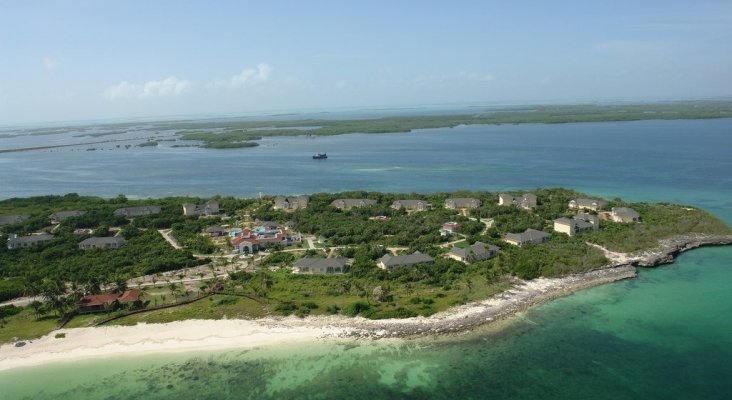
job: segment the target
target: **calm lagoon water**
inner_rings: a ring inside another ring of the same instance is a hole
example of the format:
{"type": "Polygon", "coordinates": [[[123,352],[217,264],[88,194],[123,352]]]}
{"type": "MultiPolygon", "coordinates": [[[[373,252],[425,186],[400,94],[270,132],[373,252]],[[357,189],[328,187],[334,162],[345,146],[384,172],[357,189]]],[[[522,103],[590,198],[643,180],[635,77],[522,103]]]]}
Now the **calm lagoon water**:
{"type": "MultiPolygon", "coordinates": [[[[497,398],[602,399],[634,398],[683,399],[732,399],[732,248],[702,248],[683,255],[674,264],[640,272],[638,279],[597,287],[539,306],[502,324],[449,338],[352,344],[320,343],[309,346],[269,348],[97,360],[0,372],[1,399],[32,398],[114,399],[363,398],[454,398],[477,399],[497,398]]],[[[322,138],[281,138],[265,140],[260,148],[229,151],[171,148],[85,152],[37,152],[0,154],[0,198],[67,192],[112,196],[121,193],[140,196],[281,193],[303,193],[357,189],[406,192],[466,189],[485,190],[563,186],[609,197],[617,196],[638,201],[674,201],[703,207],[732,225],[732,120],[711,120],[553,125],[475,126],[388,135],[350,135],[322,138]],[[311,153],[327,151],[330,158],[323,163],[309,160],[311,153]]]]}

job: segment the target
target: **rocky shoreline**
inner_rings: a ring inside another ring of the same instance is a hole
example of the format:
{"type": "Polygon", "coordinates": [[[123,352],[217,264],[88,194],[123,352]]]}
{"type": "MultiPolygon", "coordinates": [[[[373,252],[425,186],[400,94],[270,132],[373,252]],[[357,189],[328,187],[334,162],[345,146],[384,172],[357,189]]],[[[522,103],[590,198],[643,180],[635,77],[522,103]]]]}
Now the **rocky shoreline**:
{"type": "Polygon", "coordinates": [[[637,275],[636,267],[651,267],[671,263],[678,254],[698,247],[732,244],[732,235],[683,235],[660,241],[658,248],[636,254],[612,253],[612,260],[621,260],[589,272],[560,278],[541,278],[530,281],[515,280],[515,284],[511,289],[489,299],[460,306],[430,316],[405,319],[371,320],[363,318],[319,317],[302,319],[284,318],[278,323],[289,325],[327,325],[341,330],[340,337],[378,338],[395,337],[408,337],[447,334],[469,330],[481,325],[506,318],[531,307],[588,288],[621,280],[633,278],[637,275]]]}

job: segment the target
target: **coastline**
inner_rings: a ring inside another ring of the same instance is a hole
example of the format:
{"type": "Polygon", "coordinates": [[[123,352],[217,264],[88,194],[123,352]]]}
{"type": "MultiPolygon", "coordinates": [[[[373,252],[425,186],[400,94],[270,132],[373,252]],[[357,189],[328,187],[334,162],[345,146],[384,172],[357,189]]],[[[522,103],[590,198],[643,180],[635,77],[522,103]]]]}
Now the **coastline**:
{"type": "Polygon", "coordinates": [[[413,337],[456,333],[506,318],[531,307],[590,287],[636,277],[636,266],[651,267],[672,262],[677,254],[697,247],[732,244],[732,236],[687,235],[660,241],[657,248],[635,255],[613,254],[625,256],[597,270],[561,278],[540,278],[529,281],[516,280],[512,288],[489,299],[455,307],[431,316],[405,319],[373,320],[335,316],[265,318],[254,320],[189,320],[163,324],[140,324],[133,326],[110,326],[90,328],[60,329],[17,349],[11,344],[0,345],[0,371],[59,362],[67,362],[85,359],[141,354],[256,347],[323,340],[347,340],[413,337]],[[56,333],[66,333],[66,338],[55,339],[56,333]]]}

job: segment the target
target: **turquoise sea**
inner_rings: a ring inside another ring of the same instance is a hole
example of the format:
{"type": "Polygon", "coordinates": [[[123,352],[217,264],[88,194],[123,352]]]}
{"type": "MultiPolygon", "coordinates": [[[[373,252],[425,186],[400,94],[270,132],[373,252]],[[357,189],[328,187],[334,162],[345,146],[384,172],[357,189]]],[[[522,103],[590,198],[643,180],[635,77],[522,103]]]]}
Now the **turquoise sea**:
{"type": "MultiPolygon", "coordinates": [[[[0,372],[0,399],[58,399],[174,399],[303,398],[326,399],[450,398],[473,399],[730,399],[732,394],[732,247],[698,249],[680,256],[675,264],[640,271],[639,278],[586,290],[534,308],[506,321],[452,337],[354,344],[324,343],[301,346],[105,359],[0,372]]],[[[732,120],[702,120],[549,125],[474,126],[387,135],[350,135],[312,139],[303,137],[268,139],[260,148],[229,151],[171,148],[100,152],[10,153],[0,155],[0,198],[72,191],[89,194],[155,196],[174,194],[209,194],[302,193],[356,189],[391,191],[484,190],[563,186],[599,195],[639,201],[672,201],[703,207],[732,225],[732,120]],[[331,158],[321,164],[308,159],[311,153],[326,150],[331,158]]]]}

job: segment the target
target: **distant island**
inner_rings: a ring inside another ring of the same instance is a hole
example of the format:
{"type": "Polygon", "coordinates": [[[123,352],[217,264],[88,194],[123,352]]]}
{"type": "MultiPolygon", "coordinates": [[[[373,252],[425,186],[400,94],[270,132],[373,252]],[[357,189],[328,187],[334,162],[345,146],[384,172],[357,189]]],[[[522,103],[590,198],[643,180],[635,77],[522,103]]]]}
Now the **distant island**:
{"type": "MultiPolygon", "coordinates": [[[[282,119],[260,120],[196,120],[135,123],[126,123],[0,131],[0,152],[36,150],[85,145],[134,141],[153,148],[158,141],[174,141],[173,147],[200,147],[212,149],[230,149],[256,147],[263,137],[282,136],[324,136],[356,133],[379,134],[385,133],[408,132],[418,129],[449,128],[461,125],[480,125],[542,123],[546,124],[621,121],[699,119],[732,118],[732,101],[683,101],[663,103],[608,105],[532,105],[492,109],[477,106],[474,113],[454,115],[418,115],[363,119],[282,119]],[[11,148],[3,148],[1,139],[28,135],[49,135],[88,130],[76,137],[108,138],[108,139],[66,144],[11,148]],[[125,139],[114,138],[139,130],[148,136],[125,139]]],[[[129,145],[121,147],[117,145],[118,149],[129,149],[129,145]]]]}
{"type": "Polygon", "coordinates": [[[68,195],[9,199],[0,202],[0,301],[9,301],[0,308],[0,342],[36,338],[56,329],[147,322],[169,322],[189,319],[258,318],[281,316],[362,316],[373,321],[342,319],[332,323],[359,327],[359,334],[388,336],[460,330],[515,312],[522,307],[585,287],[635,276],[633,265],[650,266],[671,261],[677,252],[702,245],[732,243],[732,230],[717,218],[695,207],[669,204],[627,203],[620,199],[603,199],[559,188],[505,193],[475,192],[436,193],[423,195],[362,192],[292,196],[264,196],[254,199],[219,197],[208,199],[175,197],[139,200],[68,195]],[[457,305],[473,310],[458,324],[452,316],[457,305]],[[497,295],[505,302],[490,307],[479,305],[497,295]],[[385,321],[406,321],[397,329],[385,321]],[[410,319],[441,314],[439,319],[410,319]]]}

